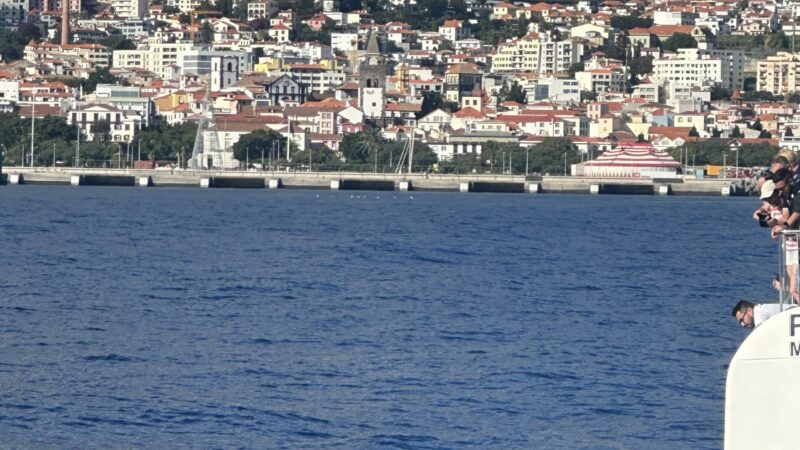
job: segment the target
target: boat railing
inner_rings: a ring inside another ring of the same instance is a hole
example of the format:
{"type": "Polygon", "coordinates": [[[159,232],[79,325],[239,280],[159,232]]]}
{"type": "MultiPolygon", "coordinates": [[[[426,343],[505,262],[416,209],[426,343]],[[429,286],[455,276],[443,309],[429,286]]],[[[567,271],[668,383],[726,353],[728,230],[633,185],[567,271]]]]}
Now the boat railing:
{"type": "Polygon", "coordinates": [[[797,293],[800,288],[800,270],[798,270],[798,243],[800,243],[800,230],[783,230],[779,235],[779,266],[778,279],[779,301],[782,304],[790,304],[795,303],[795,299],[800,299],[797,293]]]}

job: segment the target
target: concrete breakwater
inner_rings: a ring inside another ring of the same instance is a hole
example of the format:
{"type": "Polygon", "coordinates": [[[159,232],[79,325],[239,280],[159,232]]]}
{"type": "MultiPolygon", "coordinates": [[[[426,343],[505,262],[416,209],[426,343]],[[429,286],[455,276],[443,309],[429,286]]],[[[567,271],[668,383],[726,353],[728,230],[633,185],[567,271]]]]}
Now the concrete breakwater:
{"type": "Polygon", "coordinates": [[[34,184],[159,187],[244,188],[268,189],[295,188],[345,190],[369,190],[491,192],[544,194],[555,193],[668,195],[701,195],[722,196],[749,195],[752,190],[752,180],[698,179],[690,178],[646,179],[593,178],[572,176],[535,176],[488,174],[399,174],[344,172],[221,171],[102,169],[47,168],[4,167],[4,173],[8,185],[34,184]]]}

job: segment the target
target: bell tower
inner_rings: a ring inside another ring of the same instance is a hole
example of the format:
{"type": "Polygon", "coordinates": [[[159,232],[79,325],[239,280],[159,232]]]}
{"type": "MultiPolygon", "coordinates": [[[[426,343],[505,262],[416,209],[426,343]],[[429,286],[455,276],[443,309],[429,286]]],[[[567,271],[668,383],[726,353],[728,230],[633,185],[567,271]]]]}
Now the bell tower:
{"type": "Polygon", "coordinates": [[[367,45],[366,50],[360,62],[358,71],[359,77],[359,106],[366,117],[375,120],[381,120],[384,116],[387,69],[387,63],[380,46],[377,35],[373,29],[367,37],[367,45]]]}

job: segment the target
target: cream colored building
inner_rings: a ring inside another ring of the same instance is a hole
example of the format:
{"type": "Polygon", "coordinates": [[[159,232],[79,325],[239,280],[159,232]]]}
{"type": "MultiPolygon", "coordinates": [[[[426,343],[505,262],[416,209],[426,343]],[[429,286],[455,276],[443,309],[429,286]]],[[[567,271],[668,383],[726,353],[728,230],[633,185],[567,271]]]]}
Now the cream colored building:
{"type": "Polygon", "coordinates": [[[800,90],[800,59],[799,54],[794,54],[786,52],[779,52],[774,56],[770,56],[758,63],[757,76],[757,91],[767,91],[773,94],[782,95],[788,92],[794,92],[800,90]]]}
{"type": "Polygon", "coordinates": [[[146,48],[142,48],[134,50],[115,50],[113,53],[113,67],[126,69],[139,68],[154,72],[160,76],[168,78],[172,70],[170,66],[179,64],[179,55],[191,51],[195,49],[195,45],[191,43],[152,43],[146,48]]]}
{"type": "Polygon", "coordinates": [[[509,40],[499,45],[492,59],[492,68],[493,72],[512,71],[532,71],[542,73],[563,73],[568,71],[571,65],[580,61],[584,50],[583,44],[577,39],[570,39],[558,41],[550,39],[546,34],[531,33],[520,38],[509,40]]]}
{"type": "Polygon", "coordinates": [[[723,63],[719,58],[707,57],[700,58],[685,58],[663,59],[653,61],[653,78],[662,84],[668,82],[688,86],[701,86],[719,83],[726,88],[730,88],[728,77],[723,76],[723,63]]]}

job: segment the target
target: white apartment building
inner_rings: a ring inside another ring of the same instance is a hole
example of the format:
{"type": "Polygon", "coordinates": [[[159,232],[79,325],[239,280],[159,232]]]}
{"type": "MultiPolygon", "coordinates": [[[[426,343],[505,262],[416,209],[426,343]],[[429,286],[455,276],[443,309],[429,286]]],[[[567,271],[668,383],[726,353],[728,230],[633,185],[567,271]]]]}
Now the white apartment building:
{"type": "Polygon", "coordinates": [[[653,61],[653,78],[662,83],[670,82],[684,85],[695,86],[700,86],[718,83],[722,84],[726,88],[730,88],[729,82],[729,78],[723,75],[723,62],[718,58],[714,58],[706,55],[701,57],[700,59],[690,58],[661,59],[653,61]]]}
{"type": "Polygon", "coordinates": [[[28,0],[0,0],[0,28],[16,28],[26,20],[29,4],[28,0]]]}
{"type": "Polygon", "coordinates": [[[132,142],[136,131],[141,128],[142,123],[141,119],[137,113],[130,111],[123,111],[109,105],[99,104],[89,104],[81,106],[74,110],[69,112],[67,116],[69,125],[78,124],[88,140],[95,140],[95,133],[100,132],[99,125],[103,123],[107,123],[108,127],[107,131],[109,140],[113,142],[132,142]]]}
{"type": "Polygon", "coordinates": [[[268,18],[272,8],[270,3],[264,2],[251,2],[247,4],[248,21],[259,19],[264,19],[268,18]]]}
{"type": "Polygon", "coordinates": [[[509,40],[499,45],[492,58],[492,68],[493,72],[516,71],[529,71],[543,73],[558,73],[567,72],[571,65],[580,61],[584,49],[582,43],[571,39],[560,41],[553,41],[544,34],[532,33],[520,38],[509,40]]]}
{"type": "Polygon", "coordinates": [[[455,42],[459,40],[468,38],[470,34],[470,29],[460,20],[453,19],[451,20],[447,20],[438,28],[439,34],[443,35],[445,39],[451,42],[455,42]]]}
{"type": "Polygon", "coordinates": [[[344,83],[346,78],[345,73],[325,69],[324,67],[314,64],[295,64],[290,66],[289,70],[281,73],[287,75],[299,84],[304,86],[307,93],[313,92],[317,92],[321,93],[333,91],[338,86],[344,83]]]}
{"type": "Polygon", "coordinates": [[[111,4],[117,16],[128,19],[142,19],[148,14],[148,0],[112,0],[111,4]]]}
{"type": "Polygon", "coordinates": [[[741,89],[744,87],[745,67],[752,57],[746,52],[737,50],[723,50],[711,48],[687,48],[687,49],[678,49],[679,57],[686,59],[701,59],[705,57],[716,58],[722,60],[723,80],[723,84],[731,89],[737,88],[741,89]]]}
{"type": "Polygon", "coordinates": [[[201,0],[168,0],[166,5],[177,7],[183,13],[190,13],[196,9],[198,9],[201,3],[201,0]]]}
{"type": "Polygon", "coordinates": [[[334,32],[331,35],[331,47],[335,50],[345,53],[358,50],[358,33],[334,32]]]}
{"type": "Polygon", "coordinates": [[[526,98],[529,104],[537,101],[548,100],[556,102],[570,102],[579,103],[581,89],[578,81],[574,79],[564,78],[551,77],[540,77],[537,79],[528,80],[524,83],[520,83],[526,93],[526,98]]]}
{"type": "Polygon", "coordinates": [[[236,72],[241,73],[249,72],[253,70],[253,53],[246,51],[220,50],[196,49],[181,52],[178,56],[177,64],[181,67],[183,73],[192,73],[198,75],[206,75],[212,73],[212,59],[216,57],[228,58],[232,57],[238,60],[236,72]]]}
{"type": "Polygon", "coordinates": [[[169,78],[173,72],[172,65],[179,65],[182,55],[198,49],[194,43],[152,43],[144,47],[134,50],[115,50],[113,53],[113,66],[116,68],[130,69],[135,68],[141,68],[153,72],[162,77],[169,78]]]}
{"type": "Polygon", "coordinates": [[[12,112],[15,106],[19,101],[19,88],[20,84],[19,81],[0,81],[0,111],[5,112],[12,112]]]}
{"type": "Polygon", "coordinates": [[[653,23],[656,25],[694,25],[694,17],[691,13],[680,11],[655,11],[653,15],[653,23]]]}
{"type": "Polygon", "coordinates": [[[575,73],[575,78],[579,85],[580,89],[596,93],[615,92],[624,92],[627,80],[627,71],[616,67],[604,68],[592,69],[575,73]]]}
{"type": "Polygon", "coordinates": [[[141,94],[141,88],[136,86],[124,86],[105,84],[98,84],[95,93],[89,98],[89,103],[109,105],[122,111],[131,112],[135,112],[140,116],[142,124],[145,126],[149,125],[154,113],[154,108],[151,99],[141,94]]]}
{"type": "Polygon", "coordinates": [[[46,42],[33,42],[33,46],[29,43],[24,49],[24,59],[29,62],[34,63],[38,61],[60,56],[71,57],[78,57],[88,62],[93,66],[100,67],[108,67],[110,60],[110,52],[108,48],[99,44],[69,44],[63,47],[59,45],[46,42]]]}
{"type": "Polygon", "coordinates": [[[762,91],[767,91],[776,95],[783,95],[789,92],[795,92],[800,90],[800,54],[794,54],[786,52],[779,52],[774,56],[768,57],[764,60],[758,62],[757,77],[757,90],[762,91]]]}

